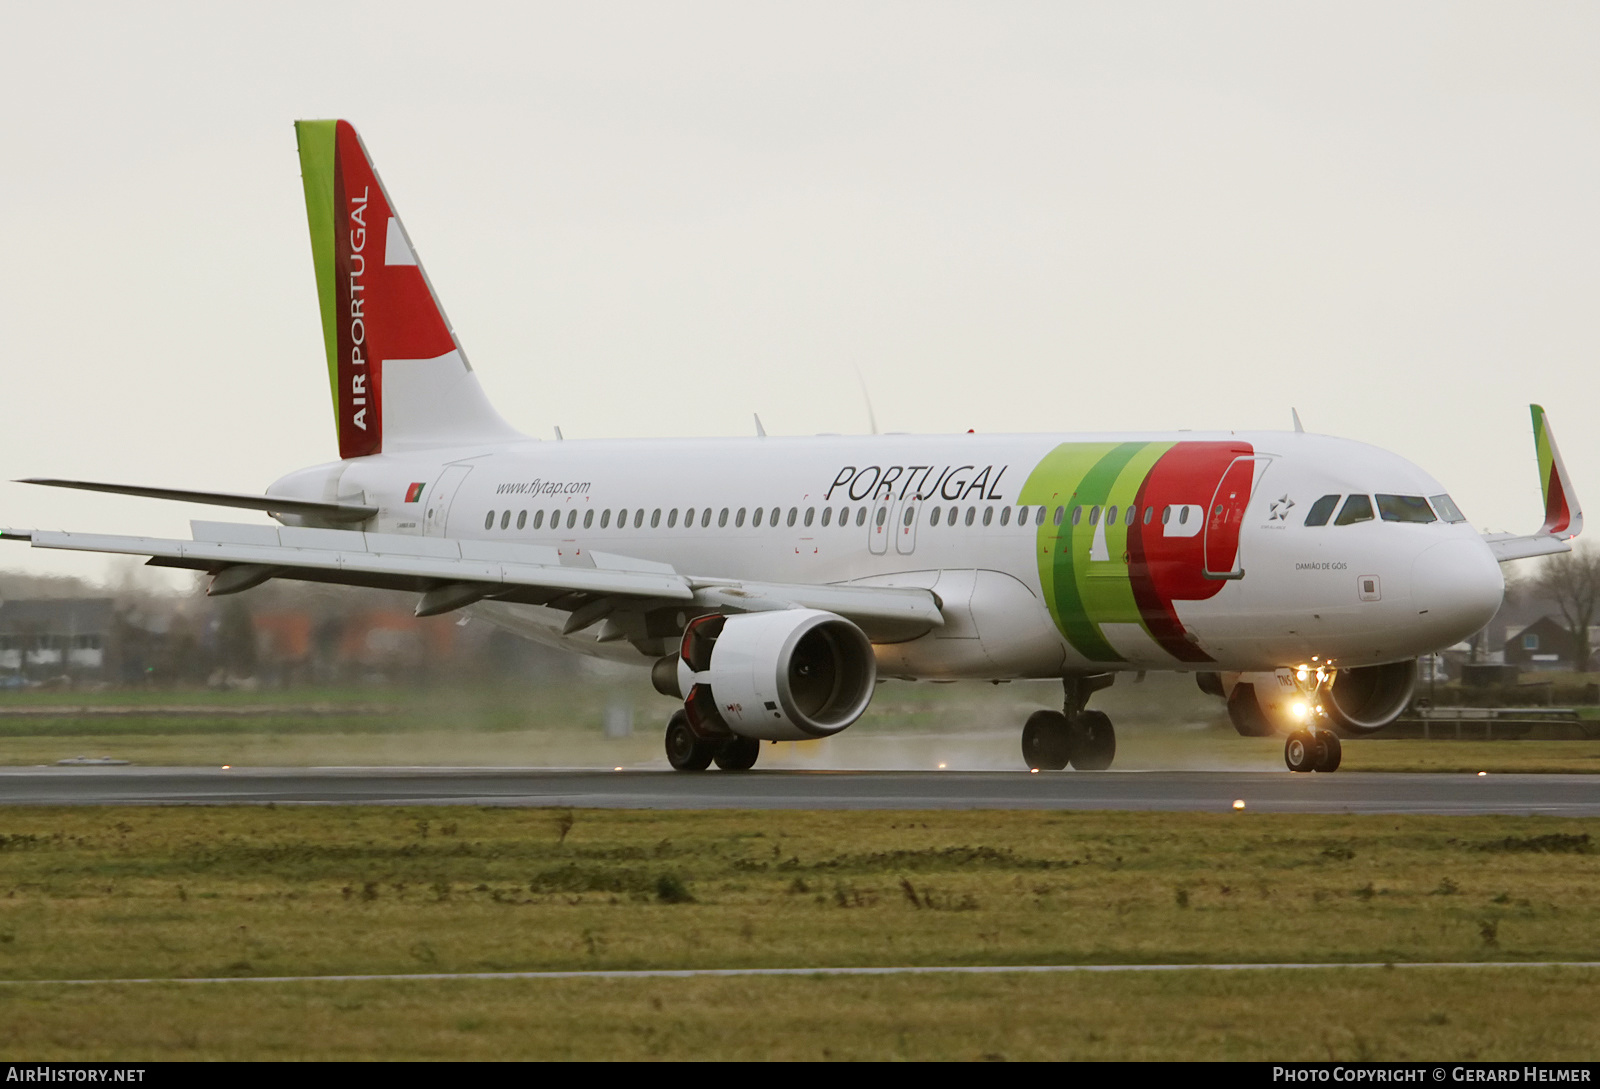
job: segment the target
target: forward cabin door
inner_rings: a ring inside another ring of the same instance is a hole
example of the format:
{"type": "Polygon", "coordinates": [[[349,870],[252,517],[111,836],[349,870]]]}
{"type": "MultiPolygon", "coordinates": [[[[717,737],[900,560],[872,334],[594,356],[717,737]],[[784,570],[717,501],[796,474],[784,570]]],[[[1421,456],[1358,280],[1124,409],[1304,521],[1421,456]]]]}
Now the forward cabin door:
{"type": "Polygon", "coordinates": [[[1236,457],[1224,473],[1207,510],[1203,544],[1205,577],[1211,579],[1240,579],[1245,574],[1240,553],[1240,536],[1246,509],[1252,495],[1271,459],[1259,456],[1236,457]]]}
{"type": "Polygon", "coordinates": [[[472,467],[468,465],[449,465],[433,485],[431,497],[424,497],[427,507],[424,525],[424,536],[446,537],[448,515],[456,494],[472,467]]]}

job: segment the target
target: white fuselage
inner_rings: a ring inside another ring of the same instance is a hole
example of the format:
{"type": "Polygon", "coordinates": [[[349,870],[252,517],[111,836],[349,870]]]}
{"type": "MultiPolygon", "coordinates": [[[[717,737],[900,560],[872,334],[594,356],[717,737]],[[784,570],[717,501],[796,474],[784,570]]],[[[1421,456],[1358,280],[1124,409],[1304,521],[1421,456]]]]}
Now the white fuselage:
{"type": "MultiPolygon", "coordinates": [[[[565,563],[583,564],[585,549],[670,564],[679,574],[772,583],[916,586],[934,591],[945,613],[945,625],[901,642],[875,641],[879,668],[887,676],[1004,679],[1117,669],[1268,670],[1315,661],[1350,667],[1412,658],[1466,638],[1491,618],[1504,592],[1498,563],[1465,521],[1365,521],[1307,526],[1305,516],[1323,496],[1441,497],[1446,489],[1405,459],[1364,444],[1299,432],[977,436],[973,435],[517,442],[480,447],[391,451],[302,470],[275,483],[269,493],[306,499],[356,501],[380,508],[366,530],[395,534],[512,541],[556,547],[565,563]],[[1216,469],[1189,466],[1189,450],[1204,452],[1216,469]]],[[[566,613],[541,606],[483,602],[473,609],[495,623],[587,653],[647,663],[646,647],[560,634],[566,613]]]]}

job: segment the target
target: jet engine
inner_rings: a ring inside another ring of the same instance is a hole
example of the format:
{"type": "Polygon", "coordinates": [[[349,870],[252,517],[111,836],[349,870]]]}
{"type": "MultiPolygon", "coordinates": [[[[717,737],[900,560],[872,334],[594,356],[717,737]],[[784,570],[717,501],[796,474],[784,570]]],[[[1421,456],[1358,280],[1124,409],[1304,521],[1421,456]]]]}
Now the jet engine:
{"type": "MultiPolygon", "coordinates": [[[[856,625],[835,614],[816,610],[794,609],[726,616],[718,614],[696,618],[686,626],[676,664],[676,692],[684,699],[689,725],[696,735],[709,739],[732,735],[765,740],[804,740],[830,736],[850,726],[863,714],[872,697],[876,678],[876,661],[870,641],[856,625]]],[[[665,667],[672,659],[664,659],[656,671],[657,688],[663,688],[665,667]]]]}
{"type": "Polygon", "coordinates": [[[1389,664],[1340,669],[1313,699],[1298,687],[1292,670],[1282,670],[1272,673],[1200,674],[1201,690],[1226,696],[1229,716],[1237,731],[1244,736],[1268,736],[1305,727],[1318,706],[1326,716],[1325,723],[1344,736],[1369,733],[1389,724],[1407,708],[1413,695],[1417,674],[1417,663],[1410,659],[1389,664]]]}
{"type": "Polygon", "coordinates": [[[1418,672],[1416,659],[1408,659],[1400,662],[1340,670],[1322,702],[1327,713],[1338,731],[1346,735],[1368,733],[1389,724],[1404,711],[1412,699],[1418,672]]]}

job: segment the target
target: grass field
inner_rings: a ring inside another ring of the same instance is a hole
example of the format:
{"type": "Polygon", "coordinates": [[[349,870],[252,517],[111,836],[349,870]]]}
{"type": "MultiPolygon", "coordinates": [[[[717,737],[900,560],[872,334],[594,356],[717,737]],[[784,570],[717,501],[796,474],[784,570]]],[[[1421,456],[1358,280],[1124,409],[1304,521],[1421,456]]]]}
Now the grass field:
{"type": "MultiPolygon", "coordinates": [[[[546,810],[189,808],[0,810],[0,977],[9,980],[761,966],[1600,960],[1600,858],[1590,822],[1529,818],[1433,818],[1071,813],[672,813],[546,810]]],[[[191,984],[0,985],[0,1050],[5,1058],[358,1057],[757,1057],[1530,1058],[1591,1057],[1600,1041],[1600,970],[1431,968],[1153,975],[191,984]]]]}

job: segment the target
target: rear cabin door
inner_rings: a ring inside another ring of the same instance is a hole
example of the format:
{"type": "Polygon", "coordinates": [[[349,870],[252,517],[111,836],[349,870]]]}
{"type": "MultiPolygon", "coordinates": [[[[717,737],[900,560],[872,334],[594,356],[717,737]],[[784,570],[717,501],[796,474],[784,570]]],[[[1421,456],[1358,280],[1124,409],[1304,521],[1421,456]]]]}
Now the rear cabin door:
{"type": "Polygon", "coordinates": [[[442,537],[447,535],[446,531],[449,512],[459,487],[471,470],[471,465],[449,465],[433,485],[431,497],[425,497],[427,508],[424,526],[424,535],[442,537]]]}

